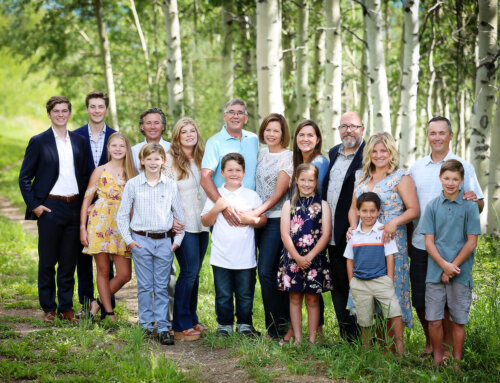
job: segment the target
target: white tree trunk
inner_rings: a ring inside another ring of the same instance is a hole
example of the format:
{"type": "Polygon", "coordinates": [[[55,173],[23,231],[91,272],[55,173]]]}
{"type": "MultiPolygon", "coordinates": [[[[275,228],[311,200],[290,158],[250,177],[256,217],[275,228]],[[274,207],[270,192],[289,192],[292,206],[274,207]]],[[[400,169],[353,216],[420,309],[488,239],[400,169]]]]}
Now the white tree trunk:
{"type": "Polygon", "coordinates": [[[110,48],[106,30],[103,5],[101,0],[94,0],[93,2],[94,12],[96,16],[97,22],[101,56],[102,56],[106,83],[109,100],[109,110],[112,129],[119,130],[116,99],[116,95],[115,91],[110,48]]]}
{"type": "Polygon", "coordinates": [[[325,74],[325,82],[326,86],[325,95],[325,122],[323,130],[324,135],[323,140],[324,144],[323,147],[328,148],[340,142],[340,138],[338,134],[338,127],[341,115],[341,99],[342,83],[341,79],[342,69],[342,56],[341,33],[340,0],[325,0],[324,7],[326,22],[326,36],[325,55],[326,59],[325,74]]]}
{"type": "Polygon", "coordinates": [[[309,7],[307,0],[300,0],[297,5],[298,7],[297,12],[298,16],[297,25],[297,60],[296,83],[297,105],[297,116],[298,121],[310,118],[309,85],[308,79],[309,61],[308,55],[309,51],[308,47],[309,7]]]}
{"type": "Polygon", "coordinates": [[[363,0],[366,12],[365,23],[366,21],[369,61],[371,86],[374,111],[374,127],[375,131],[382,131],[391,132],[390,107],[387,84],[382,27],[382,17],[381,13],[380,0],[363,0]]]}
{"type": "Polygon", "coordinates": [[[271,112],[283,114],[284,110],[282,91],[280,64],[281,42],[281,13],[278,0],[257,0],[257,59],[258,81],[259,121],[271,112]]]}
{"type": "Polygon", "coordinates": [[[496,61],[497,45],[497,28],[498,2],[495,0],[479,0],[478,37],[478,55],[479,63],[476,74],[475,97],[472,120],[472,130],[470,140],[470,154],[471,160],[476,170],[481,187],[485,190],[487,185],[488,159],[489,155],[490,135],[491,118],[494,101],[496,77],[496,69],[495,65],[496,61]]]}
{"type": "Polygon", "coordinates": [[[405,24],[404,49],[403,79],[402,86],[401,137],[400,146],[401,164],[404,168],[408,168],[415,160],[416,147],[415,132],[417,121],[417,97],[418,83],[419,61],[419,0],[405,0],[403,7],[405,24]]]}
{"type": "Polygon", "coordinates": [[[317,28],[315,36],[315,48],[313,72],[312,90],[311,109],[311,117],[320,127],[324,127],[324,92],[325,74],[324,70],[325,64],[325,28],[317,28]]]}
{"type": "Polygon", "coordinates": [[[163,0],[163,6],[165,19],[166,35],[166,49],[167,71],[167,87],[169,111],[173,118],[176,120],[184,114],[184,109],[183,102],[184,96],[182,67],[181,40],[178,13],[177,0],[163,0]]]}
{"type": "MultiPolygon", "coordinates": [[[[498,236],[500,235],[500,151],[498,147],[490,152],[489,169],[488,194],[487,204],[488,202],[487,227],[487,234],[498,236]]],[[[494,125],[492,125],[491,142],[496,144],[500,143],[500,91],[497,97],[495,118],[494,125]]]]}
{"type": "Polygon", "coordinates": [[[223,79],[222,77],[223,85],[224,97],[223,106],[229,100],[233,98],[234,71],[233,46],[234,37],[233,34],[234,27],[233,26],[233,4],[232,0],[227,0],[223,2],[221,9],[222,17],[222,37],[223,41],[222,52],[222,69],[223,79]]]}
{"type": "Polygon", "coordinates": [[[428,60],[428,65],[429,75],[427,97],[427,120],[430,120],[433,116],[433,108],[432,99],[433,91],[436,75],[434,64],[434,51],[436,42],[435,19],[435,13],[433,12],[431,16],[431,44],[429,49],[428,60]]]}

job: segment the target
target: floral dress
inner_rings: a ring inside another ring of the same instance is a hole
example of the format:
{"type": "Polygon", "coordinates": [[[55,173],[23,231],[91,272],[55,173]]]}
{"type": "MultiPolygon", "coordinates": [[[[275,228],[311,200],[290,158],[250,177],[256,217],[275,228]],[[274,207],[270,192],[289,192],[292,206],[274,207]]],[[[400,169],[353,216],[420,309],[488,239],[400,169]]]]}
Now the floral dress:
{"type": "MultiPolygon", "coordinates": [[[[302,270],[291,256],[286,249],[283,249],[279,264],[278,275],[278,289],[284,291],[310,293],[320,293],[332,289],[330,275],[329,264],[325,249],[319,253],[312,261],[310,268],[302,270]]],[[[306,256],[314,247],[322,234],[322,200],[320,196],[315,196],[311,197],[299,197],[296,208],[291,208],[290,215],[290,232],[292,240],[298,252],[301,256],[306,256]]]]}
{"type": "Polygon", "coordinates": [[[121,202],[122,194],[126,181],[124,180],[116,180],[109,172],[104,169],[98,181],[98,183],[86,192],[86,196],[94,192],[97,188],[97,200],[89,214],[87,229],[89,246],[84,248],[82,252],[91,255],[95,255],[101,253],[105,253],[130,257],[130,253],[126,252],[126,245],[118,230],[116,219],[116,215],[121,202]]]}
{"type": "MultiPolygon", "coordinates": [[[[395,268],[394,273],[394,283],[396,294],[400,303],[403,321],[406,326],[413,327],[412,310],[410,299],[409,268],[407,244],[407,234],[406,225],[401,225],[397,227],[394,239],[398,245],[399,252],[394,255],[395,268]]],[[[381,212],[378,218],[381,223],[385,224],[393,218],[403,214],[406,209],[402,200],[396,189],[397,185],[401,182],[402,176],[410,174],[402,169],[398,169],[375,185],[372,191],[376,193],[381,199],[381,212]]],[[[363,193],[370,191],[368,187],[370,179],[366,179],[359,183],[361,177],[362,171],[358,170],[356,173],[356,177],[354,193],[357,198],[363,193]]],[[[348,307],[355,307],[350,295],[348,303],[348,307]]]]}

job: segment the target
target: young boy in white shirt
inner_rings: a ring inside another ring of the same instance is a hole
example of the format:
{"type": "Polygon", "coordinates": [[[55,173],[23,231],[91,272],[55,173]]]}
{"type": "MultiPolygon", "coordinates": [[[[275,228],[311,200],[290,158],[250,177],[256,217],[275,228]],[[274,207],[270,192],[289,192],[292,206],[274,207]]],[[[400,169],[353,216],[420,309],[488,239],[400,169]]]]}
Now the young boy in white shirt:
{"type": "Polygon", "coordinates": [[[265,214],[254,216],[251,211],[263,204],[257,193],[242,186],[242,181],[245,171],[245,162],[243,156],[238,153],[229,153],[223,157],[221,164],[221,173],[226,183],[218,189],[222,197],[217,200],[215,204],[208,198],[201,214],[203,226],[213,226],[210,260],[213,270],[216,295],[215,300],[215,307],[218,325],[217,335],[222,336],[228,336],[233,332],[234,312],[234,297],[236,302],[237,332],[245,336],[253,337],[261,335],[254,329],[252,322],[252,315],[254,294],[256,278],[256,256],[254,234],[254,228],[264,226],[267,221],[265,214]],[[230,205],[239,210],[240,226],[231,226],[223,216],[222,211],[230,205]]]}
{"type": "Polygon", "coordinates": [[[398,252],[397,244],[393,239],[387,243],[382,242],[382,230],[378,230],[382,225],[377,219],[380,213],[381,201],[377,194],[373,192],[362,193],[358,198],[356,206],[360,220],[358,227],[354,230],[352,236],[348,242],[343,256],[347,259],[347,270],[349,282],[357,314],[357,321],[362,330],[363,342],[365,347],[369,347],[372,337],[369,330],[374,323],[373,319],[374,309],[374,300],[376,300],[381,308],[384,316],[390,319],[390,324],[398,354],[404,355],[402,312],[395,291],[393,279],[394,275],[394,254],[398,252]]]}

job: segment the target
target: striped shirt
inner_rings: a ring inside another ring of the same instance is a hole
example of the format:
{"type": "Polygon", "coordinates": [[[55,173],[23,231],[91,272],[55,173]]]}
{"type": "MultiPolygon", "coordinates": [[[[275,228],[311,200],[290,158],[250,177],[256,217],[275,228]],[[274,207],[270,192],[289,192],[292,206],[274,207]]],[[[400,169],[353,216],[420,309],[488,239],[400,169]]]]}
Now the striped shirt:
{"type": "Polygon", "coordinates": [[[88,131],[91,150],[95,167],[99,166],[100,157],[101,158],[104,146],[106,129],[106,125],[105,124],[103,129],[100,133],[97,141],[93,140],[92,132],[89,125],[87,125],[88,127],[88,131]]]}
{"type": "Polygon", "coordinates": [[[357,278],[363,280],[371,280],[387,274],[387,267],[385,257],[398,252],[397,243],[393,240],[384,244],[382,237],[383,230],[378,229],[383,225],[377,221],[368,233],[361,230],[361,221],[358,226],[354,231],[351,238],[348,242],[344,253],[344,257],[353,260],[354,266],[353,275],[357,278]]]}
{"type": "MultiPolygon", "coordinates": [[[[135,231],[142,231],[154,233],[168,232],[172,227],[174,218],[181,222],[185,222],[184,213],[176,183],[161,173],[160,180],[154,187],[148,183],[144,172],[128,181],[123,192],[121,204],[117,216],[117,222],[120,233],[128,246],[133,240],[130,233],[129,227],[135,231]],[[129,218],[133,206],[133,215],[130,222],[129,218]]],[[[180,246],[184,235],[184,231],[180,234],[176,234],[174,238],[174,243],[180,246]]]]}

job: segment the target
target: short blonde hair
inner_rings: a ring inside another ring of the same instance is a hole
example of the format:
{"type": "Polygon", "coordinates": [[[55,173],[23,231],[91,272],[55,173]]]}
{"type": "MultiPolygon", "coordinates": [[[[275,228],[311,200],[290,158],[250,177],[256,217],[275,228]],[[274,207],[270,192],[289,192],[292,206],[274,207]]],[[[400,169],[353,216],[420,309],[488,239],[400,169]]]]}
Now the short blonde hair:
{"type": "Polygon", "coordinates": [[[381,143],[384,145],[389,152],[390,156],[389,168],[386,175],[392,174],[398,168],[399,162],[399,153],[397,149],[396,143],[392,135],[386,132],[380,132],[372,135],[368,140],[364,148],[363,153],[363,160],[362,175],[359,181],[360,184],[363,181],[372,177],[372,173],[375,168],[371,160],[371,155],[373,151],[376,144],[381,143]]]}
{"type": "Polygon", "coordinates": [[[143,164],[142,165],[142,161],[150,155],[154,153],[159,153],[161,157],[162,157],[165,162],[166,158],[166,154],[164,148],[159,144],[154,143],[151,143],[144,145],[141,149],[139,153],[140,165],[140,170],[144,170],[145,168],[143,164]]]}

